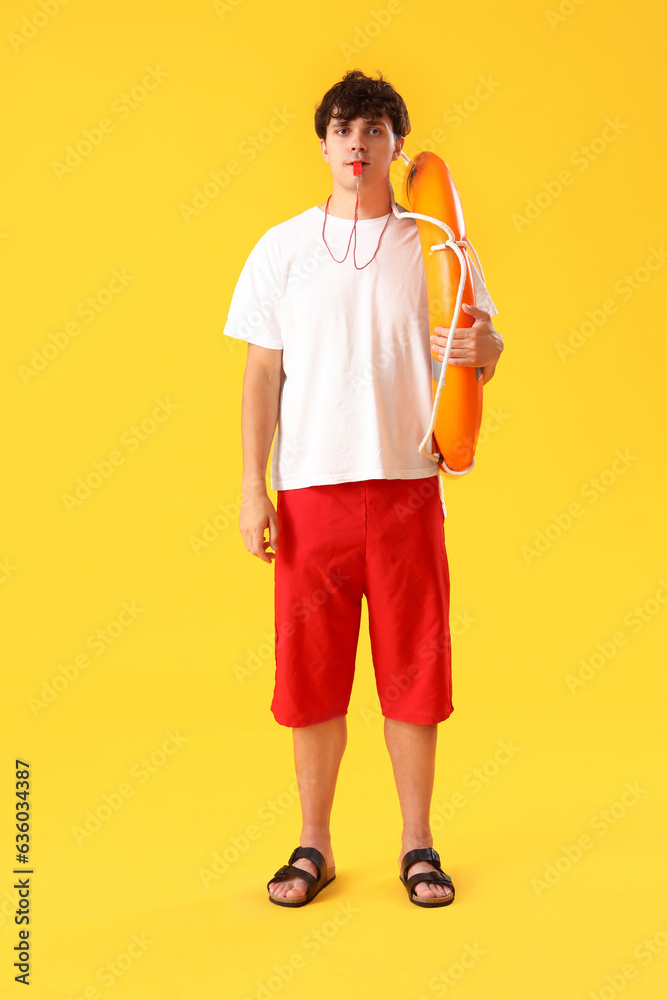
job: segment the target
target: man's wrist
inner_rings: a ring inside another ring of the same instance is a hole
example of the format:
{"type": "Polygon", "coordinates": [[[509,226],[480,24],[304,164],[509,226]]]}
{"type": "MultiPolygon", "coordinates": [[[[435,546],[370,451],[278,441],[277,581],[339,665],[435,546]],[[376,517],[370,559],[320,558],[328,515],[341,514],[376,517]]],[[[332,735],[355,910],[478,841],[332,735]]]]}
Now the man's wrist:
{"type": "Polygon", "coordinates": [[[251,478],[242,480],[241,491],[242,499],[250,499],[268,496],[268,492],[266,484],[266,479],[255,476],[251,478]]]}

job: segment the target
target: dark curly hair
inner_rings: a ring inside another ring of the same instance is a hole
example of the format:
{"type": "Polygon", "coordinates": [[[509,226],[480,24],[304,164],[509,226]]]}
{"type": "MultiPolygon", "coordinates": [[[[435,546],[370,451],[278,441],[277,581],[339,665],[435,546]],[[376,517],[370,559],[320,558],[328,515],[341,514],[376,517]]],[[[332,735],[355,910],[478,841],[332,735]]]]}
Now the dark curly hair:
{"type": "Polygon", "coordinates": [[[366,76],[361,70],[355,69],[350,71],[326,93],[315,112],[315,129],[319,139],[326,139],[327,127],[332,116],[348,122],[359,116],[365,119],[380,118],[385,114],[390,118],[395,137],[405,137],[411,129],[407,108],[404,101],[387,80],[383,79],[382,74],[378,70],[378,79],[366,76]]]}

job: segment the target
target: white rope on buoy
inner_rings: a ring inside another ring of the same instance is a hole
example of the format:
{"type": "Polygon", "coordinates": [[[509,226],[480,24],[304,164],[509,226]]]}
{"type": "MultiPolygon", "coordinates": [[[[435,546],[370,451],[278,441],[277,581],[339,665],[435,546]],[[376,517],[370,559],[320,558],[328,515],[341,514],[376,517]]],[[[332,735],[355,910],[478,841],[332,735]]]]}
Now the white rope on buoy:
{"type": "MultiPolygon", "coordinates": [[[[470,249],[474,257],[473,264],[483,280],[483,274],[478,256],[469,239],[456,240],[454,231],[441,220],[427,215],[398,210],[391,184],[389,184],[392,212],[398,218],[409,218],[430,222],[444,231],[449,237],[444,243],[431,245],[430,250],[436,252],[440,250],[451,249],[457,254],[461,268],[461,273],[454,311],[450,327],[434,399],[430,423],[427,431],[419,446],[419,453],[428,457],[437,463],[442,462],[445,469],[450,475],[465,475],[474,467],[475,458],[467,469],[461,471],[449,469],[442,455],[425,450],[433,432],[443,388],[446,384],[446,369],[459,317],[467,274],[467,265],[461,248],[470,249]]],[[[408,165],[412,162],[402,150],[401,156],[408,165]]],[[[442,492],[442,485],[440,480],[441,494],[444,509],[444,498],[442,492]]]]}

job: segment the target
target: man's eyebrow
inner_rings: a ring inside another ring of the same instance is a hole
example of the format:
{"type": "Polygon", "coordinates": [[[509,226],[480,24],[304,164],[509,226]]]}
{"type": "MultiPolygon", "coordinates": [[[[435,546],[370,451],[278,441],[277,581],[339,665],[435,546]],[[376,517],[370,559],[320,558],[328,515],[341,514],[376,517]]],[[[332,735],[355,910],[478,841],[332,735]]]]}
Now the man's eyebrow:
{"type": "MultiPolygon", "coordinates": [[[[381,119],[372,119],[364,123],[369,126],[374,126],[381,125],[386,127],[386,123],[381,119]]],[[[335,118],[331,119],[332,124],[348,124],[354,119],[335,118]]]]}

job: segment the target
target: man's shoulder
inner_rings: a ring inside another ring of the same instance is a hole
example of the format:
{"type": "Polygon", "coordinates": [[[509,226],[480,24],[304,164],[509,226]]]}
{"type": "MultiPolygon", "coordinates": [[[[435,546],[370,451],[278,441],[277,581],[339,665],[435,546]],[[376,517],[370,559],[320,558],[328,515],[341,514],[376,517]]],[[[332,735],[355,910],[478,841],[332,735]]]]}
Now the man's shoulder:
{"type": "Polygon", "coordinates": [[[266,230],[258,242],[262,242],[266,246],[275,246],[311,229],[318,206],[313,206],[294,216],[273,225],[266,230]]]}

